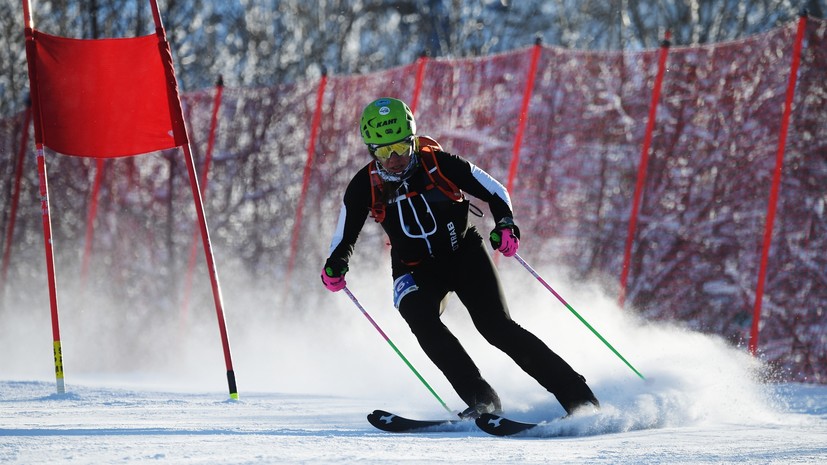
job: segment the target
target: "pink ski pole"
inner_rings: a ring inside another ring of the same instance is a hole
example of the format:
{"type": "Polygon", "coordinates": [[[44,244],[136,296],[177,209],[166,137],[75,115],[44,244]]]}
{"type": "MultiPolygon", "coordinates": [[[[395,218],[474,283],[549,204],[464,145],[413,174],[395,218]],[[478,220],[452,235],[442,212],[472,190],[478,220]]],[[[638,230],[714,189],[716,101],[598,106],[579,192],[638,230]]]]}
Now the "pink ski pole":
{"type": "Polygon", "coordinates": [[[598,332],[553,289],[529,264],[525,262],[519,254],[515,254],[514,258],[522,265],[548,290],[592,332],[596,336],[639,377],[644,380],[647,379],[636,369],[598,332]]]}
{"type": "Polygon", "coordinates": [[[447,411],[452,414],[454,413],[439,396],[402,353],[380,327],[360,303],[349,289],[345,286],[343,289],[344,291],[355,305],[370,322],[373,326],[388,343],[397,354],[416,376],[447,411]]]}

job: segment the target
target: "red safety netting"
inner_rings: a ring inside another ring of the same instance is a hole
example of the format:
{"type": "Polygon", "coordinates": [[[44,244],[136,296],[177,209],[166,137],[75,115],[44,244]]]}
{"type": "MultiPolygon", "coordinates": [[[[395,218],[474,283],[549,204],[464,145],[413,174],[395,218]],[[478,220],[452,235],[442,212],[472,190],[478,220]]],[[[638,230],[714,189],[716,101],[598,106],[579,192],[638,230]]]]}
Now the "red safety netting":
{"type": "MultiPolygon", "coordinates": [[[[696,330],[719,334],[736,344],[746,343],[751,323],[770,191],[796,28],[790,25],[736,42],[669,49],[631,261],[626,304],[648,319],[677,320],[696,330]]],[[[217,252],[239,262],[253,276],[275,292],[292,256],[296,257],[295,286],[305,303],[318,297],[318,270],[327,254],[345,184],[368,159],[358,134],[358,119],[364,104],[381,95],[414,100],[420,62],[367,75],[327,77],[310,177],[303,179],[319,80],[248,89],[224,88],[206,202],[217,252]],[[303,185],[308,186],[295,250],[289,250],[303,185]]],[[[573,51],[543,46],[538,62],[512,195],[524,239],[520,253],[536,265],[558,265],[576,279],[599,280],[617,294],[631,207],[660,50],[630,53],[573,51]]],[[[790,379],[827,382],[827,222],[824,191],[827,180],[827,83],[827,22],[808,19],[790,125],[763,305],[760,351],[790,379]]],[[[99,229],[94,260],[120,264],[111,274],[123,284],[122,292],[147,296],[169,292],[175,281],[148,284],[148,269],[168,277],[183,266],[194,228],[191,216],[169,214],[187,208],[186,175],[175,159],[162,153],[139,160],[118,160],[104,180],[98,217],[107,227],[99,229]],[[110,238],[127,232],[134,240],[128,244],[110,238]]],[[[447,150],[464,156],[506,183],[534,47],[466,60],[427,59],[415,109],[420,132],[435,137],[447,150]]],[[[62,217],[55,220],[55,235],[66,241],[81,241],[91,164],[65,157],[54,161],[51,178],[66,193],[52,201],[62,217]]],[[[181,95],[195,157],[200,160],[205,154],[215,89],[181,95]]],[[[39,226],[37,219],[20,219],[12,280],[36,273],[39,226]]],[[[366,227],[358,247],[370,256],[382,243],[380,228],[366,227]]],[[[1,123],[3,160],[14,155],[17,125],[1,123]]],[[[33,173],[26,172],[27,182],[37,182],[33,173]]]]}

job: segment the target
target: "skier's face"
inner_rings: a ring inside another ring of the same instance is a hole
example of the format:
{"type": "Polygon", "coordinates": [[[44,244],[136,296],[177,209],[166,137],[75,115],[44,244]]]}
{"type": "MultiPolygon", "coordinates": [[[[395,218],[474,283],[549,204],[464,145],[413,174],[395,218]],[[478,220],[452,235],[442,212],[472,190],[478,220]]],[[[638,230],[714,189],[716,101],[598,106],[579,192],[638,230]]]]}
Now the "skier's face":
{"type": "Polygon", "coordinates": [[[397,175],[402,173],[406,169],[410,162],[411,156],[411,148],[403,154],[397,154],[395,151],[390,158],[386,161],[382,163],[383,168],[389,173],[397,175]]]}
{"type": "Polygon", "coordinates": [[[412,139],[410,138],[399,142],[374,148],[373,154],[385,170],[391,174],[401,174],[406,169],[410,162],[413,149],[412,139]]]}

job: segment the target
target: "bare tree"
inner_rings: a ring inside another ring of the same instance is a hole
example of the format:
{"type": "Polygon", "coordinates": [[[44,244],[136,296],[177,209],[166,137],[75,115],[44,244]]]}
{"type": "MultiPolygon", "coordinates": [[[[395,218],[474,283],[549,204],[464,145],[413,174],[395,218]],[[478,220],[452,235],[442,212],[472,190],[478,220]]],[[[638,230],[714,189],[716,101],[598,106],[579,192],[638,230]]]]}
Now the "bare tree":
{"type": "MultiPolygon", "coordinates": [[[[687,45],[735,39],[765,31],[795,17],[800,6],[791,0],[589,0],[519,1],[493,0],[473,2],[455,0],[247,0],[228,2],[218,0],[161,0],[160,5],[182,89],[191,90],[209,87],[220,74],[230,86],[266,86],[318,77],[324,69],[333,74],[366,73],[411,63],[424,53],[434,57],[469,57],[497,53],[531,45],[538,36],[545,44],[577,49],[636,50],[656,47],[667,29],[672,31],[674,44],[687,45]]],[[[45,0],[32,2],[37,27],[45,32],[72,37],[118,37],[153,33],[151,18],[146,0],[45,0]]],[[[20,111],[28,84],[22,30],[22,10],[18,0],[0,0],[0,115],[20,111]]],[[[813,16],[822,17],[826,0],[806,0],[805,5],[813,16]]]]}

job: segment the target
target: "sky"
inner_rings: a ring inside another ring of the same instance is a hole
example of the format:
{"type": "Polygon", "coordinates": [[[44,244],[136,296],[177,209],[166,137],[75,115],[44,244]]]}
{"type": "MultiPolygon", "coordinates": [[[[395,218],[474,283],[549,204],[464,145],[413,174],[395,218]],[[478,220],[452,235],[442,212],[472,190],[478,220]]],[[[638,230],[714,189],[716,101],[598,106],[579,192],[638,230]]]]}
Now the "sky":
{"type": "MultiPolygon", "coordinates": [[[[531,437],[495,438],[469,424],[441,433],[391,434],[373,429],[364,417],[376,408],[415,418],[446,418],[451,416],[433,396],[343,293],[313,295],[323,308],[298,308],[292,318],[242,319],[244,301],[231,295],[228,318],[239,396],[237,402],[229,397],[217,329],[211,325],[195,326],[176,349],[157,345],[169,356],[149,369],[95,364],[93,359],[107,356],[106,341],[97,344],[95,327],[76,328],[65,317],[66,394],[56,394],[48,321],[34,311],[7,312],[3,315],[0,368],[0,463],[130,464],[137,463],[192,464],[510,463],[683,464],[712,463],[815,464],[827,461],[827,386],[767,383],[760,360],[714,336],[693,332],[673,324],[645,321],[622,311],[594,285],[558,281],[559,270],[538,268],[538,272],[647,379],[640,379],[514,261],[500,266],[513,318],[540,337],[584,375],[602,404],[600,411],[557,422],[564,412],[555,399],[473,331],[466,313],[454,298],[443,316],[502,398],[507,417],[528,421],[547,421],[531,437]]],[[[361,304],[454,412],[465,407],[419,349],[390,303],[383,270],[349,274],[347,283],[361,304]]]]}

